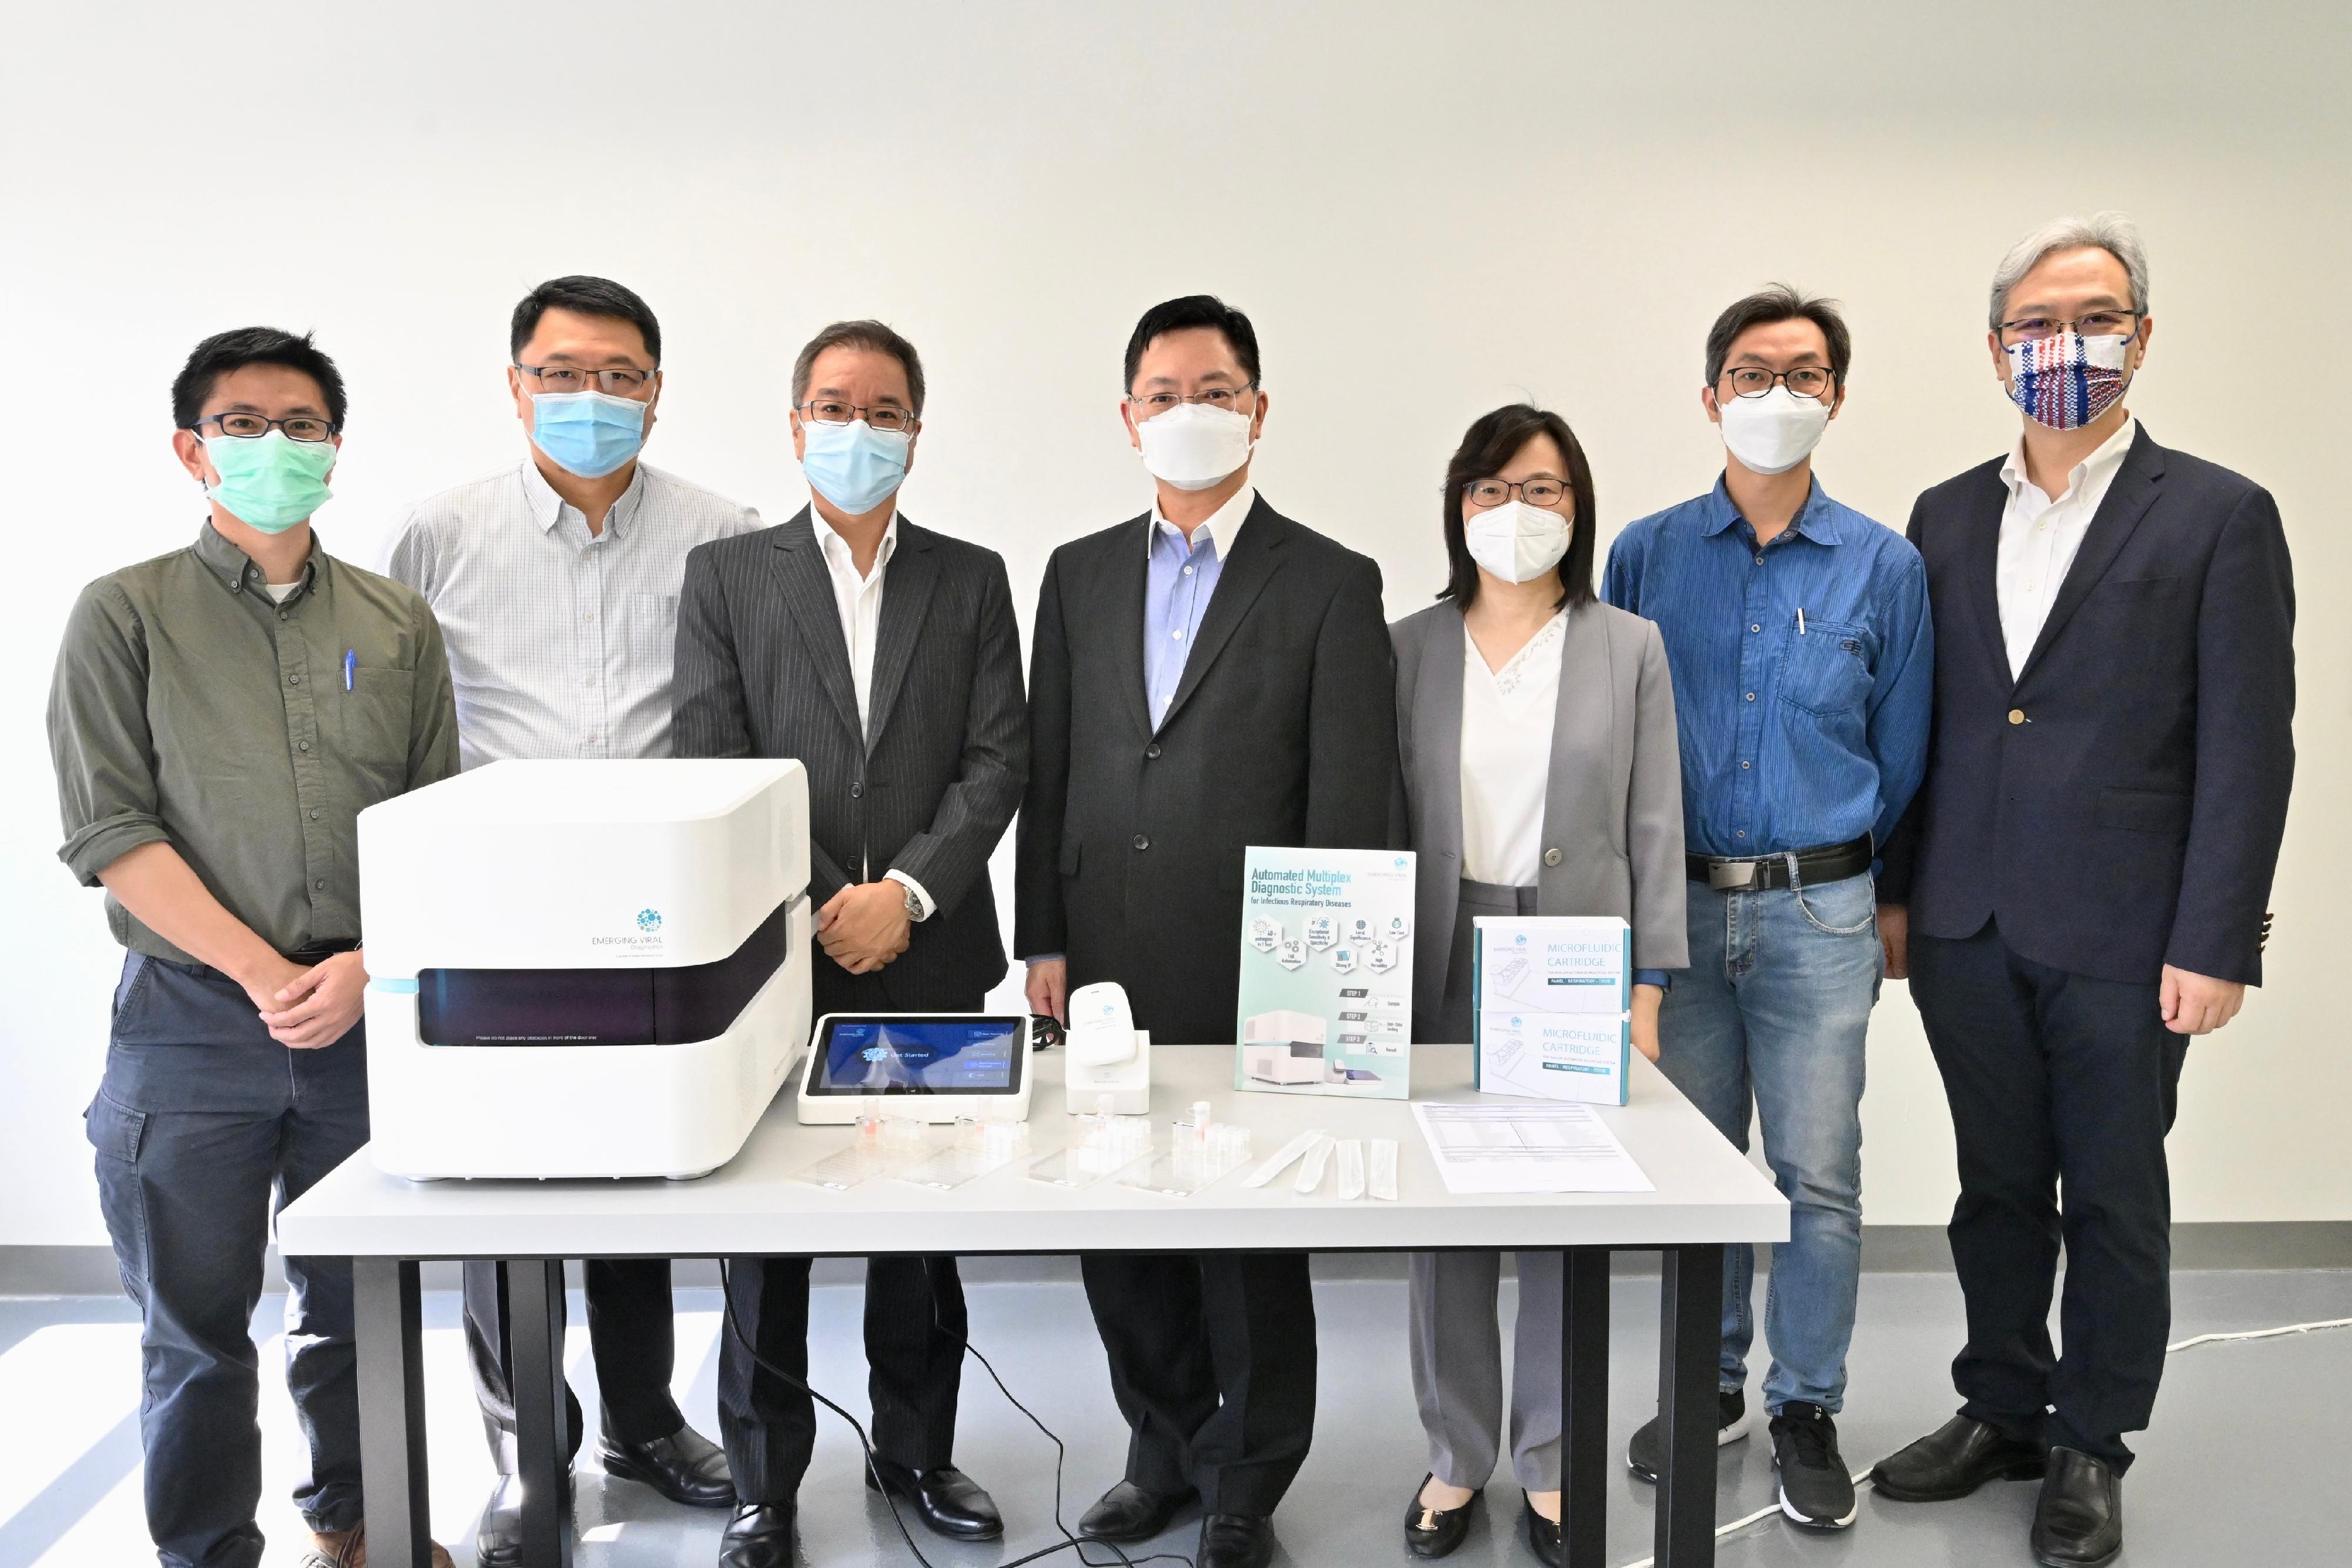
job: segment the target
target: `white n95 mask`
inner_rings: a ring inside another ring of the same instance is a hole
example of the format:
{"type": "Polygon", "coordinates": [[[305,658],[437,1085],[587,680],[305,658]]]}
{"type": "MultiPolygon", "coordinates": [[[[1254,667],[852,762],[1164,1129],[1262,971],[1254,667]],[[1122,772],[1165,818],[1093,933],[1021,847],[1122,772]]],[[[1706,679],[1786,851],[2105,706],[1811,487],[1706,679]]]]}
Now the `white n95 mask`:
{"type": "Polygon", "coordinates": [[[1778,383],[1760,397],[1734,397],[1718,402],[1722,435],[1728,451],[1748,470],[1762,475],[1779,475],[1794,467],[1810,455],[1823,435],[1832,413],[1828,401],[1798,397],[1778,383]]]}
{"type": "Polygon", "coordinates": [[[1155,477],[1181,490],[1200,490],[1213,487],[1246,465],[1252,452],[1251,416],[1197,403],[1180,403],[1164,413],[1136,423],[1143,464],[1155,477]]]}
{"type": "Polygon", "coordinates": [[[1474,514],[1464,528],[1467,549],[1477,564],[1498,578],[1513,583],[1525,583],[1553,569],[1565,557],[1570,537],[1570,520],[1559,512],[1534,507],[1515,499],[1474,514]]]}

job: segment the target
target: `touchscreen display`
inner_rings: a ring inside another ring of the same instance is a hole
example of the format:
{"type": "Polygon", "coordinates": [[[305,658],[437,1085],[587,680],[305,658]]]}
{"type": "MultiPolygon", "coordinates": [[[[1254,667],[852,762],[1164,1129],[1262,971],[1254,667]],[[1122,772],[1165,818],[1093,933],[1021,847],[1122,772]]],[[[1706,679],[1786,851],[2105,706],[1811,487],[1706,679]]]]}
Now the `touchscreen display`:
{"type": "Polygon", "coordinates": [[[999,1017],[950,1019],[843,1019],[833,1021],[823,1047],[822,1066],[809,1090],[820,1094],[1015,1094],[1020,1089],[1021,1019],[999,1017]]]}

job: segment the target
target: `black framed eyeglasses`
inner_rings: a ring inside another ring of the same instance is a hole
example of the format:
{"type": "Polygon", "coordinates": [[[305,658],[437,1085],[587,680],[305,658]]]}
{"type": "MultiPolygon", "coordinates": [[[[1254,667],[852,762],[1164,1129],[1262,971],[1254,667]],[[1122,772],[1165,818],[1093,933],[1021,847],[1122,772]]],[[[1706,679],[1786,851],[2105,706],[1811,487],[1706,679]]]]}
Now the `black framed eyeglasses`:
{"type": "Polygon", "coordinates": [[[1827,367],[1801,366],[1779,373],[1756,365],[1726,369],[1722,378],[1735,396],[1745,398],[1762,397],[1777,384],[1784,384],[1792,395],[1820,401],[1826,400],[1834,391],[1835,376],[1827,367]]]}
{"type": "Polygon", "coordinates": [[[814,399],[797,407],[803,418],[814,423],[832,425],[845,425],[863,417],[870,428],[880,431],[902,433],[912,431],[918,422],[912,411],[898,405],[858,405],[836,399],[814,399]]]}
{"type": "Polygon", "coordinates": [[[535,380],[542,392],[558,394],[596,390],[610,395],[636,398],[651,382],[651,373],[630,368],[589,369],[562,365],[532,366],[516,363],[513,368],[535,380]]]}
{"type": "Polygon", "coordinates": [[[1214,388],[1190,394],[1169,392],[1157,392],[1138,396],[1130,394],[1126,401],[1142,410],[1146,418],[1169,411],[1181,403],[1202,404],[1236,413],[1242,397],[1257,391],[1257,382],[1252,382],[1237,389],[1214,388]]]}
{"type": "Polygon", "coordinates": [[[2121,337],[2136,332],[2141,313],[2134,310],[2110,309],[2085,312],[2074,318],[2029,317],[2000,323],[1998,329],[2004,341],[2035,341],[2053,337],[2071,328],[2080,337],[2121,337]]]}
{"type": "Polygon", "coordinates": [[[1488,508],[1501,505],[1514,496],[1530,506],[1547,509],[1557,508],[1570,495],[1568,483],[1553,478],[1537,478],[1517,483],[1502,481],[1496,477],[1468,481],[1464,486],[1465,494],[1475,507],[1488,508]]]}
{"type": "Polygon", "coordinates": [[[276,421],[257,413],[231,413],[201,418],[192,428],[200,432],[207,425],[216,426],[222,435],[238,439],[259,439],[274,427],[280,429],[290,441],[311,444],[328,442],[337,432],[337,426],[330,421],[314,416],[294,416],[276,421]]]}

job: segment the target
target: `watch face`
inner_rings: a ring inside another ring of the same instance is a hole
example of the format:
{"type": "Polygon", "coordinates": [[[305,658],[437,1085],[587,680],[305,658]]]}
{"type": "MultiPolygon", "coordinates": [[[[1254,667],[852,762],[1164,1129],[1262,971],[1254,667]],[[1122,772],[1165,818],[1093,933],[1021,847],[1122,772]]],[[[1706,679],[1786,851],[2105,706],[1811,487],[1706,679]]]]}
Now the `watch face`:
{"type": "Polygon", "coordinates": [[[902,886],[904,906],[910,920],[920,921],[923,912],[921,902],[912,888],[902,886]]]}

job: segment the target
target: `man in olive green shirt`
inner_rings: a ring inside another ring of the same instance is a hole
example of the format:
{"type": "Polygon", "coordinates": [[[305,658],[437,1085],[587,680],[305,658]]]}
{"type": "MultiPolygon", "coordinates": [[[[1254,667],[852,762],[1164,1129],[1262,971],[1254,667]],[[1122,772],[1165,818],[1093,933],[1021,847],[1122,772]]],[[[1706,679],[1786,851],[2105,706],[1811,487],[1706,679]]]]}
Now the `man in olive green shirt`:
{"type": "MultiPolygon", "coordinates": [[[[270,1218],[368,1140],[355,816],[367,806],[455,773],[457,729],[440,629],[416,592],[324,554],[308,519],[327,496],[346,407],[340,372],[306,338],[254,327],[201,342],[173,384],[174,454],[208,495],[211,513],[192,547],[111,573],[85,588],[70,615],[53,684],[48,725],[67,838],[59,856],[86,884],[104,884],[110,928],[127,949],[101,1085],[86,1115],[105,1217],[126,1287],[142,1309],[144,1489],[149,1528],[165,1568],[252,1568],[262,1560],[257,1385],[249,1326],[260,1295],[270,1218]]],[[[309,1449],[294,1498],[316,1536],[306,1565],[359,1562],[362,1518],[349,1260],[288,1257],[287,1375],[309,1449]]]]}

